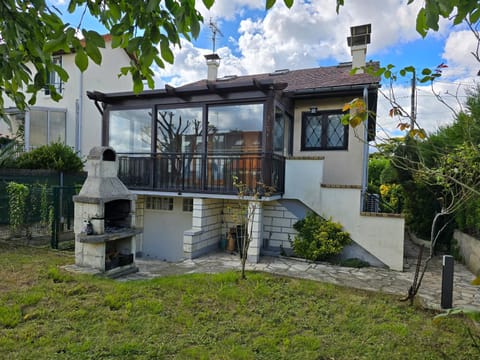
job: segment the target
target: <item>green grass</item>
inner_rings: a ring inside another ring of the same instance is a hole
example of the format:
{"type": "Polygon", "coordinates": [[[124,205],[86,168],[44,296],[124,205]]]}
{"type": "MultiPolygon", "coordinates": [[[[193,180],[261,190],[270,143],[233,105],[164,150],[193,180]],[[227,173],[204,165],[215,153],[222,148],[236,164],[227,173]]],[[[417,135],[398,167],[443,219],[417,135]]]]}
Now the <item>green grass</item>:
{"type": "Polygon", "coordinates": [[[73,254],[25,247],[13,247],[0,243],[0,358],[11,359],[444,359],[478,359],[479,353],[468,334],[468,329],[477,337],[480,330],[463,318],[453,317],[433,322],[434,313],[410,306],[393,297],[304,280],[280,277],[259,273],[248,273],[247,281],[240,281],[238,271],[212,275],[191,275],[160,278],[147,281],[122,282],[94,277],[69,274],[60,269],[61,264],[73,263],[73,254]]]}

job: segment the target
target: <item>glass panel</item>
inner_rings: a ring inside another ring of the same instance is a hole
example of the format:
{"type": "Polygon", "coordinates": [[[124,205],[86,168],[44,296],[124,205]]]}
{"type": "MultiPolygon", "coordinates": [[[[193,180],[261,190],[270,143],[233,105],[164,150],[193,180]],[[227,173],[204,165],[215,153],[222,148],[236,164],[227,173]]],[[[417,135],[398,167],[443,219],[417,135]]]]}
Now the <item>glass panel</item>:
{"type": "Polygon", "coordinates": [[[157,111],[157,137],[156,146],[157,152],[172,153],[183,153],[202,152],[202,108],[180,108],[176,109],[162,109],[157,111]]]}
{"type": "Polygon", "coordinates": [[[132,153],[139,152],[150,153],[151,149],[151,109],[133,109],[131,110],[115,110],[110,112],[109,125],[109,146],[113,147],[116,152],[121,153],[132,153]]]}
{"type": "Polygon", "coordinates": [[[345,128],[341,121],[341,115],[337,114],[331,114],[333,115],[328,115],[327,120],[328,125],[327,126],[327,148],[336,148],[344,146],[344,132],[345,128]]]}
{"type": "Polygon", "coordinates": [[[49,143],[56,142],[65,143],[65,134],[66,130],[65,126],[66,122],[66,112],[51,111],[50,114],[49,138],[49,143]]]}
{"type": "Polygon", "coordinates": [[[285,135],[285,120],[284,115],[282,110],[276,107],[274,125],[273,148],[274,151],[283,153],[285,145],[284,141],[285,135]]]}
{"type": "Polygon", "coordinates": [[[30,148],[35,148],[47,144],[47,125],[48,115],[47,111],[35,110],[30,110],[30,140],[29,144],[30,148]]]}
{"type": "Polygon", "coordinates": [[[321,148],[321,133],[322,131],[321,116],[317,115],[307,115],[306,117],[304,127],[305,125],[304,133],[305,139],[305,148],[321,148]]]}
{"type": "Polygon", "coordinates": [[[247,105],[217,106],[209,108],[208,117],[208,126],[209,130],[208,141],[208,152],[260,152],[262,149],[263,108],[263,104],[249,104],[247,105]]]}

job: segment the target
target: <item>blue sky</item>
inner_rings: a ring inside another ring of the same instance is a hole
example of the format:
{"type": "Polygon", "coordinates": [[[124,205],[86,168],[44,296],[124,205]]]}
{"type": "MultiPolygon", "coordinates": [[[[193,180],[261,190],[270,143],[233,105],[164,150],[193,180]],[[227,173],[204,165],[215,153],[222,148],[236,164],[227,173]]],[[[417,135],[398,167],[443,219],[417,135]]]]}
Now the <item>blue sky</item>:
{"type": "MultiPolygon", "coordinates": [[[[405,0],[347,0],[337,15],[335,11],[336,0],[296,0],[292,9],[287,9],[281,0],[270,11],[264,11],[264,0],[217,0],[209,11],[197,0],[198,8],[206,21],[198,39],[190,43],[184,42],[181,48],[173,49],[176,56],[175,65],[156,70],[156,87],[162,87],[167,83],[176,86],[206,77],[207,70],[203,55],[211,52],[212,47],[211,34],[208,24],[211,18],[224,35],[217,38],[216,49],[222,59],[218,76],[252,74],[272,71],[285,68],[294,69],[332,65],[352,60],[346,42],[350,27],[370,23],[372,27],[372,40],[367,53],[367,60],[380,61],[382,65],[395,64],[398,69],[411,64],[420,70],[425,67],[431,68],[443,63],[448,65],[434,90],[452,100],[450,94],[457,90],[457,84],[462,84],[460,96],[463,96],[463,90],[472,86],[476,80],[476,74],[480,66],[468,52],[476,50],[472,34],[462,26],[453,27],[446,21],[440,21],[440,29],[437,33],[430,32],[424,40],[415,30],[415,20],[421,0],[417,0],[407,7],[405,0]]],[[[431,131],[452,120],[452,112],[438,102],[428,86],[420,85],[418,91],[418,115],[423,127],[431,131]]],[[[395,85],[395,96],[409,112],[410,79],[400,79],[395,85]]],[[[381,98],[378,113],[379,122],[390,134],[395,132],[396,122],[386,116],[390,105],[381,98]]],[[[102,31],[94,21],[85,19],[83,26],[102,31]]],[[[66,20],[76,25],[79,20],[79,14],[75,14],[66,20]]],[[[388,93],[388,84],[384,83],[383,90],[388,93]]]]}

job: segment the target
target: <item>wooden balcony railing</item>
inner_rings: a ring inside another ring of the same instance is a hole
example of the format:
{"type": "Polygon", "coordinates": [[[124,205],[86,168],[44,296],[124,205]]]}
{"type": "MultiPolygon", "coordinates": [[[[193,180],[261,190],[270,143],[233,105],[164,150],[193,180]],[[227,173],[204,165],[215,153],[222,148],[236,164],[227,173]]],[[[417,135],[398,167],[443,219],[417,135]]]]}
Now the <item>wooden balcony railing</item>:
{"type": "Polygon", "coordinates": [[[270,153],[216,153],[212,154],[186,153],[118,153],[119,163],[119,177],[130,190],[144,190],[178,192],[187,192],[221,194],[237,194],[237,190],[234,186],[233,181],[234,176],[253,190],[262,183],[273,188],[273,194],[283,194],[284,190],[285,164],[285,157],[270,153]]]}

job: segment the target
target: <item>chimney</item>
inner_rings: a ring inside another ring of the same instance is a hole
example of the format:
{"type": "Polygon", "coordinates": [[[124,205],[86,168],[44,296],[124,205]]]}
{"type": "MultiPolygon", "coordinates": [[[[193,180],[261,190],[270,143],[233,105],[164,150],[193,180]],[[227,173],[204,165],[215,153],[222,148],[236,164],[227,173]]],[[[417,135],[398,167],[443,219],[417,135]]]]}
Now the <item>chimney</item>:
{"type": "Polygon", "coordinates": [[[364,72],[362,68],[366,63],[366,58],[367,46],[370,42],[371,28],[371,24],[362,25],[350,28],[351,36],[347,38],[348,45],[351,49],[352,61],[352,69],[358,68],[357,73],[362,73],[364,72]]]}
{"type": "Polygon", "coordinates": [[[220,64],[220,58],[217,53],[216,55],[215,53],[213,54],[205,55],[208,71],[207,76],[207,80],[210,81],[215,81],[217,80],[218,68],[220,64]]]}

